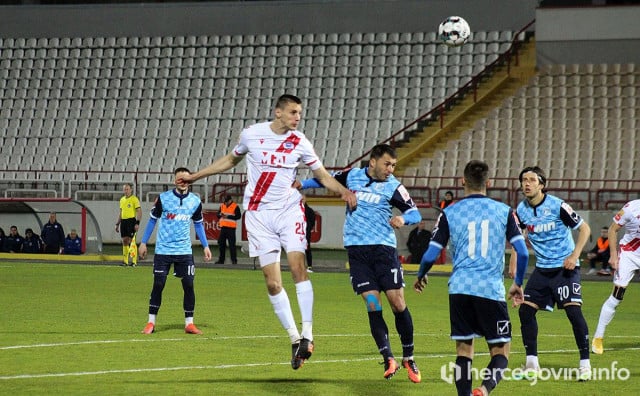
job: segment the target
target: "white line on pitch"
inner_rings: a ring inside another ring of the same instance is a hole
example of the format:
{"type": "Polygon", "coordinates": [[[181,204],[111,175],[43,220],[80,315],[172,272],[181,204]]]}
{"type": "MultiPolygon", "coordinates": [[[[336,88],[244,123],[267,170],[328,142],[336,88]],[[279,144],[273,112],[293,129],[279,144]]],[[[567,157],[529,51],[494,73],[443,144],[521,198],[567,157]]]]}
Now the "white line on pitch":
{"type": "MultiPolygon", "coordinates": [[[[33,379],[57,377],[88,376],[92,376],[110,374],[120,374],[150,372],[159,372],[202,369],[224,369],[235,368],[258,367],[277,365],[289,365],[289,362],[267,362],[265,363],[250,363],[234,364],[212,365],[190,366],[167,367],[159,368],[126,369],[116,370],[107,370],[83,372],[58,373],[36,374],[25,374],[9,376],[0,376],[0,380],[27,379],[33,379]]],[[[307,364],[348,363],[367,361],[376,361],[381,358],[377,357],[354,359],[316,360],[307,362],[307,364]]],[[[425,355],[415,355],[421,358],[439,359],[453,356],[453,351],[452,354],[425,355]]],[[[575,349],[560,350],[540,351],[539,353],[560,353],[575,352],[575,349]]],[[[633,351],[640,350],[640,346],[630,348],[615,348],[606,350],[619,351],[633,351]]],[[[488,353],[476,353],[476,356],[481,356],[488,355],[488,353]]],[[[524,352],[516,352],[512,351],[511,354],[520,354],[524,352]]]]}
{"type": "MultiPolygon", "coordinates": [[[[137,339],[109,340],[96,340],[61,343],[48,343],[25,345],[17,345],[1,346],[0,351],[5,350],[39,348],[58,347],[78,345],[112,344],[125,343],[152,342],[179,341],[190,341],[195,340],[199,341],[212,340],[231,340],[254,339],[264,339],[281,338],[281,335],[253,335],[249,336],[230,336],[208,337],[170,338],[157,338],[149,337],[137,339]]],[[[325,335],[315,335],[316,338],[357,337],[370,337],[370,334],[329,334],[325,335]]],[[[441,336],[449,339],[449,337],[440,333],[436,334],[422,333],[415,333],[413,337],[436,337],[441,336]]],[[[556,338],[560,337],[569,338],[573,338],[573,334],[561,334],[557,335],[551,334],[541,334],[537,337],[552,337],[556,338]]],[[[640,335],[611,335],[606,338],[640,338],[640,335]]],[[[521,337],[517,334],[513,334],[512,337],[521,337]]]]}

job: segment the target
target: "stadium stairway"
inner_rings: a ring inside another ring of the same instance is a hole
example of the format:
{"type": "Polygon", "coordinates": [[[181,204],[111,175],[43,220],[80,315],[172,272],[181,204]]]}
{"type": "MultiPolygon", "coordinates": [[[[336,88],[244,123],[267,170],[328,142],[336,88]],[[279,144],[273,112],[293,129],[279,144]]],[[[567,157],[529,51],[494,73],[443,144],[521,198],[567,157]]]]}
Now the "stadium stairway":
{"type": "Polygon", "coordinates": [[[445,122],[441,128],[439,122],[435,122],[412,134],[410,139],[397,148],[398,160],[396,174],[403,175],[408,168],[419,166],[420,159],[432,157],[436,152],[445,150],[449,140],[459,138],[463,131],[473,128],[475,122],[486,117],[491,110],[499,106],[506,98],[515,94],[518,89],[528,84],[529,80],[536,74],[536,58],[535,40],[534,37],[522,43],[518,53],[519,65],[515,66],[512,64],[509,73],[506,65],[502,65],[488,78],[479,84],[477,94],[477,99],[475,103],[471,94],[467,94],[460,102],[445,112],[444,116],[445,122]]]}

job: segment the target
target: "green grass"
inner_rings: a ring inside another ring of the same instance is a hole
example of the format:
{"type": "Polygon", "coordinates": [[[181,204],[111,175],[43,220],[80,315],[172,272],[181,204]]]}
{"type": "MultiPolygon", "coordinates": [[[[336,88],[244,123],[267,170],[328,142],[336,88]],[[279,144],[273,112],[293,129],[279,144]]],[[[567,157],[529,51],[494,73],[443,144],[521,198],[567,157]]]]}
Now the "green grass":
{"type": "MultiPolygon", "coordinates": [[[[314,356],[297,372],[289,366],[290,350],[288,338],[273,313],[260,270],[199,269],[196,278],[196,323],[204,333],[200,337],[183,333],[182,292],[179,279],[168,279],[155,335],[140,335],[147,318],[147,307],[152,278],[151,267],[126,268],[95,265],[0,262],[0,305],[3,311],[0,326],[0,388],[3,394],[38,395],[53,392],[66,395],[109,394],[206,394],[227,395],[242,394],[367,395],[384,393],[391,395],[455,394],[455,387],[441,380],[441,367],[454,360],[455,348],[449,336],[446,278],[433,276],[423,296],[407,290],[407,301],[413,315],[415,327],[416,360],[424,376],[421,384],[410,383],[403,369],[389,382],[382,378],[381,359],[370,335],[364,304],[352,293],[347,273],[313,273],[312,278],[316,296],[314,329],[316,346],[314,356]]],[[[636,359],[640,337],[637,325],[640,307],[636,284],[632,285],[607,333],[604,356],[592,356],[592,366],[610,368],[613,362],[631,372],[631,378],[626,381],[592,381],[585,383],[561,380],[540,381],[534,386],[522,381],[503,381],[493,394],[570,395],[635,394],[639,383],[640,362],[636,359]]],[[[563,312],[539,313],[541,364],[548,368],[575,368],[578,357],[570,326],[563,312]]],[[[584,282],[583,289],[585,303],[584,312],[593,333],[601,304],[610,292],[610,282],[584,282]]],[[[520,367],[524,362],[517,312],[511,309],[515,329],[510,368],[520,367]]],[[[488,363],[486,344],[481,341],[476,344],[474,367],[480,369],[488,363]]],[[[398,356],[402,354],[389,307],[385,304],[385,316],[391,330],[392,347],[398,356]]],[[[289,274],[284,273],[285,284],[298,319],[295,292],[289,274]]]]}

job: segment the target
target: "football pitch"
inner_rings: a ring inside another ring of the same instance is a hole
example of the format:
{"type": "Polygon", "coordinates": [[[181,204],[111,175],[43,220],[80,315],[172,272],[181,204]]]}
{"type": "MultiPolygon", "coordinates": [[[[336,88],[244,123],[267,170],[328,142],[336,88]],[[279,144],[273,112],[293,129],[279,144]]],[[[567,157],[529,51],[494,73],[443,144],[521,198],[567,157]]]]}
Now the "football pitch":
{"type": "MultiPolygon", "coordinates": [[[[380,356],[370,335],[364,303],[352,293],[347,273],[316,272],[311,275],[315,292],[314,329],[316,349],[311,359],[297,372],[290,368],[290,344],[269,303],[261,272],[247,269],[199,268],[195,279],[196,297],[195,322],[204,335],[185,335],[181,282],[172,276],[167,281],[155,333],[147,336],[140,333],[147,320],[148,299],[152,284],[151,267],[123,268],[118,266],[4,261],[0,263],[0,304],[2,312],[0,347],[0,393],[18,395],[60,394],[65,395],[185,394],[190,395],[276,395],[293,394],[316,395],[448,395],[455,394],[455,386],[446,382],[452,376],[448,365],[455,360],[455,346],[449,337],[447,276],[432,276],[425,292],[420,296],[407,287],[406,297],[415,325],[415,357],[422,373],[422,384],[412,384],[403,369],[390,380],[384,380],[380,356]]],[[[640,386],[640,361],[637,357],[640,349],[640,289],[634,281],[607,332],[605,354],[590,356],[597,379],[581,383],[564,375],[578,366],[578,356],[572,331],[563,311],[538,314],[540,362],[548,375],[535,382],[503,380],[492,395],[599,395],[635,394],[640,386]]],[[[592,335],[596,325],[601,305],[611,291],[611,282],[583,282],[584,312],[592,335]]],[[[509,366],[515,370],[525,363],[516,309],[510,309],[513,326],[513,343],[509,366]]],[[[397,358],[401,357],[401,348],[390,309],[386,303],[383,311],[390,330],[391,344],[397,358]]],[[[488,359],[486,344],[478,339],[473,367],[479,370],[487,366],[488,359]]],[[[296,318],[300,318],[290,274],[286,271],[283,276],[296,318]]],[[[413,283],[414,274],[406,274],[407,286],[413,283]]],[[[474,388],[481,381],[474,378],[474,388]]]]}

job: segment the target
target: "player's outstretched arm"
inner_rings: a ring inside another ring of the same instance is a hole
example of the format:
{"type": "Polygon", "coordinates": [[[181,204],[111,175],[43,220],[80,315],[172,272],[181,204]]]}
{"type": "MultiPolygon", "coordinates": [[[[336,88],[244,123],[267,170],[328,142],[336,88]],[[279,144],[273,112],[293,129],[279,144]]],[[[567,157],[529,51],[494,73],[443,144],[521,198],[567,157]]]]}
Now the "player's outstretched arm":
{"type": "Polygon", "coordinates": [[[198,180],[206,177],[224,172],[232,168],[240,162],[244,157],[236,156],[232,153],[229,154],[217,159],[212,163],[208,166],[200,170],[189,175],[185,175],[177,180],[178,183],[185,182],[192,183],[198,180]]]}
{"type": "Polygon", "coordinates": [[[323,185],[328,189],[340,195],[342,200],[346,202],[351,210],[355,209],[357,205],[357,199],[354,193],[349,190],[339,182],[333,177],[327,171],[323,166],[313,171],[314,177],[323,185]]]}

